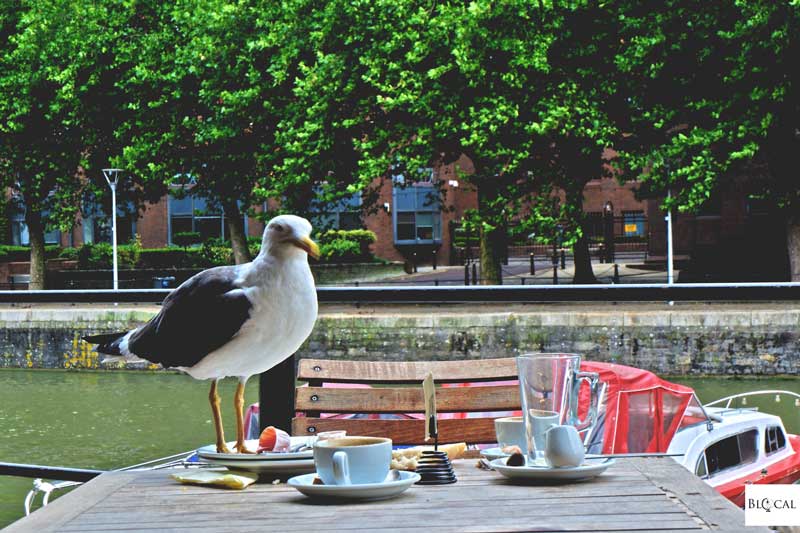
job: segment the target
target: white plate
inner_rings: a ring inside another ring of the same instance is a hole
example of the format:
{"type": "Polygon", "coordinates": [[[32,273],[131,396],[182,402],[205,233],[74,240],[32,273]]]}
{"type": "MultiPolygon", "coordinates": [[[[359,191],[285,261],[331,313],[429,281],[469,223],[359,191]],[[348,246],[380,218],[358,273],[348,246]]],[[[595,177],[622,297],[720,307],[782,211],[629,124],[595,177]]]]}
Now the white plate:
{"type": "Polygon", "coordinates": [[[509,456],[510,454],[503,452],[500,447],[495,447],[491,448],[480,450],[480,455],[484,457],[490,461],[500,458],[504,458],[509,456]]]}
{"type": "Polygon", "coordinates": [[[490,462],[491,467],[504,476],[514,479],[534,481],[534,480],[554,482],[565,481],[573,481],[587,479],[597,476],[615,463],[614,459],[601,458],[588,460],[582,465],[575,467],[550,467],[546,465],[522,466],[506,466],[507,458],[499,458],[490,462]]]}
{"type": "Polygon", "coordinates": [[[387,499],[400,494],[406,490],[413,484],[420,480],[420,475],[414,472],[400,471],[391,471],[386,481],[381,483],[354,485],[314,485],[313,480],[317,477],[316,473],[308,474],[294,477],[288,480],[288,484],[307,496],[314,498],[356,500],[367,501],[387,499]],[[394,475],[398,475],[397,479],[390,479],[394,475]]]}
{"type": "MultiPolygon", "coordinates": [[[[298,452],[265,452],[254,454],[224,453],[217,453],[215,444],[211,444],[197,449],[197,454],[204,459],[213,460],[233,460],[241,462],[245,461],[249,462],[253,461],[276,460],[291,460],[308,459],[313,458],[313,451],[308,449],[298,452]]],[[[291,447],[308,442],[308,437],[291,437],[291,447]]],[[[248,449],[255,450],[258,448],[258,439],[246,440],[245,444],[248,449]]],[[[233,449],[235,442],[226,443],[230,449],[233,449]]]]}
{"type": "Polygon", "coordinates": [[[231,469],[248,471],[260,474],[269,474],[277,476],[282,475],[296,475],[315,471],[314,459],[302,459],[294,460],[290,459],[278,460],[251,460],[245,461],[219,458],[221,459],[204,459],[204,461],[216,465],[225,466],[231,469]]]}

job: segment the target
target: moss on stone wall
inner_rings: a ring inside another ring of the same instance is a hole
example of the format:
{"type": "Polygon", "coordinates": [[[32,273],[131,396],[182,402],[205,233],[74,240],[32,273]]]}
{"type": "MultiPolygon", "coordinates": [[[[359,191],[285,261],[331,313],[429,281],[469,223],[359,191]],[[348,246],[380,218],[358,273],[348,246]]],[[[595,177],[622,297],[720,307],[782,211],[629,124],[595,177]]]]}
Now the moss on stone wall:
{"type": "MultiPolygon", "coordinates": [[[[752,309],[742,306],[716,310],[640,310],[635,306],[598,311],[591,307],[534,310],[521,306],[510,312],[501,312],[495,307],[458,306],[440,307],[403,307],[347,308],[324,306],[312,335],[299,352],[299,357],[338,358],[369,360],[435,360],[510,357],[527,352],[576,352],[588,359],[614,362],[649,369],[661,374],[712,374],[717,375],[800,374],[799,308],[752,309]]],[[[7,308],[0,310],[0,367],[91,369],[118,368],[117,364],[105,365],[80,337],[90,333],[121,331],[137,326],[150,318],[156,309],[106,309],[72,307],[65,309],[25,309],[7,308]]],[[[139,364],[136,368],[154,368],[139,364]]]]}

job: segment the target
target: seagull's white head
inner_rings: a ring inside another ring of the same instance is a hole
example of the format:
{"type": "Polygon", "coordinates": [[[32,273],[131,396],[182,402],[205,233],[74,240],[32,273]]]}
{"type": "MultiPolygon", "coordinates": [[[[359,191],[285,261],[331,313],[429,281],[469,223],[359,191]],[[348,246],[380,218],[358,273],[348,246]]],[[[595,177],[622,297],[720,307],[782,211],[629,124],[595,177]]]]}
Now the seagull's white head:
{"type": "Polygon", "coordinates": [[[302,250],[317,260],[320,256],[320,251],[318,246],[310,237],[312,226],[309,221],[304,218],[293,215],[280,215],[270,220],[265,229],[262,241],[262,247],[261,254],[266,253],[276,256],[282,256],[297,249],[302,250]]]}

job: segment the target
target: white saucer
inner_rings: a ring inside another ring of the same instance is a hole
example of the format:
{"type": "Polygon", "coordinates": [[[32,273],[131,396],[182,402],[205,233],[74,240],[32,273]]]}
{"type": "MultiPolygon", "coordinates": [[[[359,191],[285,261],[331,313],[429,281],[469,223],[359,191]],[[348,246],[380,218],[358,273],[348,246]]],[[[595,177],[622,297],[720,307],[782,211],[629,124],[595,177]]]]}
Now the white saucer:
{"type": "MultiPolygon", "coordinates": [[[[233,460],[238,461],[257,462],[267,460],[288,460],[313,459],[313,451],[309,449],[297,452],[265,452],[253,454],[225,453],[217,453],[215,444],[209,444],[198,449],[197,454],[202,458],[210,460],[233,460]]],[[[308,443],[308,437],[291,437],[291,447],[301,444],[308,443]]],[[[258,448],[258,439],[244,441],[248,449],[255,450],[258,448]]],[[[235,442],[226,443],[232,450],[235,442]]]]}
{"type": "Polygon", "coordinates": [[[400,494],[406,490],[413,484],[420,480],[420,475],[414,472],[402,471],[391,471],[386,481],[381,483],[353,485],[314,485],[313,481],[318,475],[314,473],[293,477],[287,483],[305,495],[313,498],[336,499],[342,499],[367,501],[387,499],[400,494]],[[390,479],[392,475],[398,475],[397,479],[390,479]]]}
{"type": "Polygon", "coordinates": [[[492,448],[484,449],[480,451],[480,455],[484,457],[490,461],[500,458],[507,457],[511,455],[502,451],[501,447],[494,447],[492,448]]]}
{"type": "Polygon", "coordinates": [[[306,473],[315,471],[314,458],[293,460],[292,459],[272,460],[268,459],[262,460],[250,460],[246,461],[229,459],[211,459],[205,458],[204,461],[211,464],[225,466],[231,469],[248,471],[260,474],[269,474],[277,476],[282,475],[293,475],[306,473]]]}
{"type": "Polygon", "coordinates": [[[589,459],[579,466],[575,467],[551,467],[545,464],[540,465],[510,466],[506,465],[507,458],[499,458],[490,462],[491,467],[503,475],[513,479],[550,482],[573,481],[588,479],[597,476],[615,463],[614,459],[607,458],[589,459]]]}

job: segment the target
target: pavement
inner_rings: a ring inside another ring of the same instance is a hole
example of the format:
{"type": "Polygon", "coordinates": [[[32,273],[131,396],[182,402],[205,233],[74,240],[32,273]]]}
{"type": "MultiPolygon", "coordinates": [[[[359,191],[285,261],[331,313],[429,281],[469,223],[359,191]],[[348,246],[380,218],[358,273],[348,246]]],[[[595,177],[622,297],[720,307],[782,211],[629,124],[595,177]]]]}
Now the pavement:
{"type": "MultiPolygon", "coordinates": [[[[535,261],[535,274],[530,273],[530,262],[528,258],[510,258],[508,265],[502,265],[504,285],[553,285],[554,269],[551,260],[544,257],[535,261]]],[[[369,284],[414,284],[465,285],[465,266],[438,266],[435,270],[429,265],[419,265],[416,273],[390,277],[375,281],[369,284]]],[[[643,254],[630,254],[632,255],[616,257],[620,284],[644,283],[667,283],[667,270],[655,270],[642,268],[644,261],[643,254]]],[[[593,271],[599,282],[610,284],[614,282],[614,264],[602,263],[594,259],[592,263],[593,271]]],[[[567,258],[564,269],[559,262],[556,269],[558,284],[571,284],[574,276],[574,267],[571,258],[567,258]]],[[[472,267],[468,267],[471,284],[472,282],[472,267]]],[[[480,267],[476,265],[477,274],[480,279],[480,267]]],[[[680,271],[675,270],[674,275],[676,280],[680,271]]]]}

